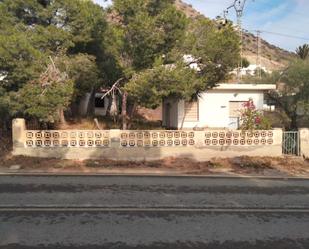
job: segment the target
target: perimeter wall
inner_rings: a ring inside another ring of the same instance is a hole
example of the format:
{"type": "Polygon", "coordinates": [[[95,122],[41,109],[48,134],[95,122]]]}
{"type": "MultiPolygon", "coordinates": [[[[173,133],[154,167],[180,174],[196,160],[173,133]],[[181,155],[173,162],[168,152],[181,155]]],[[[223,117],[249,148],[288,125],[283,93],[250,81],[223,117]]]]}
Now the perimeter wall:
{"type": "Polygon", "coordinates": [[[146,160],[156,160],[168,157],[178,157],[191,158],[201,162],[216,157],[257,156],[270,156],[274,157],[282,155],[282,130],[276,130],[247,132],[226,130],[182,131],[151,130],[143,131],[99,130],[26,130],[25,119],[15,119],[13,122],[13,154],[34,157],[52,158],[73,159],[79,160],[90,159],[104,159],[137,161],[146,160]]]}

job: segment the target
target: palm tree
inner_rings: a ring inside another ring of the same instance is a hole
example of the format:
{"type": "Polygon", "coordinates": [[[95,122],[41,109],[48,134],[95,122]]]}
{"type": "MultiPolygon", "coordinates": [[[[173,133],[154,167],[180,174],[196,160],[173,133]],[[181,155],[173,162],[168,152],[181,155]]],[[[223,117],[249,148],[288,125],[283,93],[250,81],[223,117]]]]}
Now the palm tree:
{"type": "Polygon", "coordinates": [[[307,44],[303,44],[305,45],[300,46],[296,49],[296,53],[299,57],[300,59],[304,60],[308,58],[309,54],[309,45],[307,44]]]}

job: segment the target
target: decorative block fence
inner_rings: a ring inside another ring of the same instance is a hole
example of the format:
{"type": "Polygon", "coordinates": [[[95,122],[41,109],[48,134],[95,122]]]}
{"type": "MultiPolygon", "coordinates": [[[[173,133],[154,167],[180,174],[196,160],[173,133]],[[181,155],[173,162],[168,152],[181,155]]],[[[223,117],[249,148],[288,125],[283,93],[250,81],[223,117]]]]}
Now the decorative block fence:
{"type": "Polygon", "coordinates": [[[55,147],[53,148],[64,147],[69,147],[73,148],[80,147],[110,147],[110,139],[108,130],[104,132],[98,131],[62,131],[58,130],[52,131],[43,131],[27,130],[25,140],[25,147],[30,148],[44,148],[42,147],[48,148],[55,147]]]}
{"type": "Polygon", "coordinates": [[[17,119],[13,121],[13,155],[20,155],[38,157],[51,157],[69,159],[96,159],[103,158],[117,160],[156,160],[168,157],[182,157],[191,158],[200,161],[208,160],[215,157],[256,156],[282,156],[282,130],[258,131],[248,132],[225,130],[187,131],[132,131],[110,130],[106,131],[94,130],[27,130],[23,119],[17,119]]]}

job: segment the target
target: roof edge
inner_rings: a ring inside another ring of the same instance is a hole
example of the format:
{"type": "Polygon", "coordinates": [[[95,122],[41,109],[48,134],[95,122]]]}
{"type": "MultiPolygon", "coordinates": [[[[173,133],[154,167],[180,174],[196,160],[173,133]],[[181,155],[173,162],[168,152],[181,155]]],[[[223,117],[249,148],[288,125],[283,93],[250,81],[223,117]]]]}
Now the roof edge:
{"type": "Polygon", "coordinates": [[[214,86],[213,90],[266,90],[276,90],[276,88],[277,88],[275,84],[236,84],[220,83],[222,84],[218,84],[215,88],[214,86]]]}

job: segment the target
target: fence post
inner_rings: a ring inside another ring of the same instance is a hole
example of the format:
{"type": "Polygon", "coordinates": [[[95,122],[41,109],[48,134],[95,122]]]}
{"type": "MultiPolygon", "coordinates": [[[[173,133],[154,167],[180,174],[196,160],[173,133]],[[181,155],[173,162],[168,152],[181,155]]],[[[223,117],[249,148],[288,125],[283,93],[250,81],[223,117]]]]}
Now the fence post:
{"type": "Polygon", "coordinates": [[[120,138],[121,130],[117,129],[113,129],[111,130],[110,131],[111,147],[112,148],[119,148],[120,144],[120,138]]]}
{"type": "Polygon", "coordinates": [[[12,134],[13,148],[14,152],[16,148],[24,147],[24,135],[26,131],[26,126],[25,119],[14,119],[12,123],[12,134]]]}
{"type": "Polygon", "coordinates": [[[205,132],[203,131],[195,131],[195,147],[201,148],[199,147],[204,147],[205,136],[205,132]]]}

